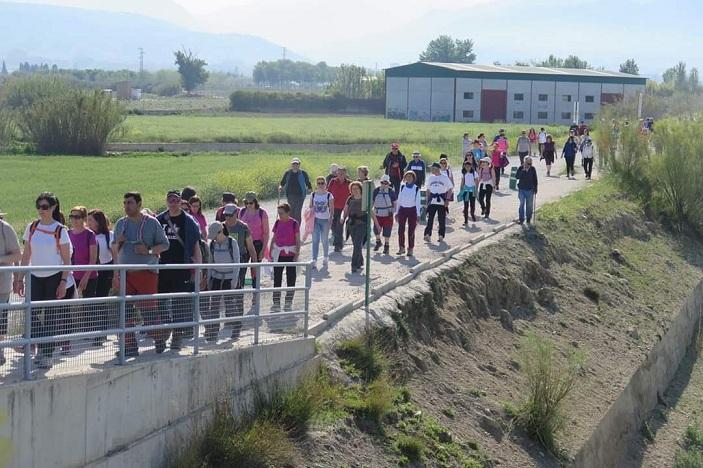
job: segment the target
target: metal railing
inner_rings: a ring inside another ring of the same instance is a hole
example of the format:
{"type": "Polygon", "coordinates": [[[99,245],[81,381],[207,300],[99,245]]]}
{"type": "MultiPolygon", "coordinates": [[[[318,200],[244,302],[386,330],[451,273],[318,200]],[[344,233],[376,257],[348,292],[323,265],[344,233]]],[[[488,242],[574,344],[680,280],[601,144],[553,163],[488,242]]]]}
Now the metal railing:
{"type": "Polygon", "coordinates": [[[309,293],[312,281],[312,262],[265,262],[240,264],[210,264],[174,265],[113,265],[26,267],[0,267],[0,272],[25,275],[23,298],[13,293],[7,303],[0,302],[0,347],[3,351],[5,363],[0,366],[0,384],[21,379],[32,379],[50,372],[57,375],[64,371],[73,372],[116,365],[124,365],[133,360],[149,360],[165,352],[166,343],[170,341],[171,355],[198,354],[204,350],[219,350],[258,344],[263,342],[307,336],[309,320],[309,293]],[[34,300],[30,277],[34,272],[95,271],[100,275],[119,274],[119,289],[104,297],[80,297],[77,288],[74,298],[34,300]],[[146,275],[164,276],[161,272],[180,269],[181,277],[186,276],[184,269],[192,273],[192,281],[161,289],[181,292],[138,294],[133,291],[143,288],[143,277],[137,277],[138,272],[152,271],[146,275]],[[255,284],[238,288],[236,279],[224,289],[210,290],[201,287],[201,280],[207,277],[207,270],[231,271],[230,277],[241,268],[257,272],[255,284]],[[272,287],[269,272],[280,269],[285,282],[288,274],[302,270],[303,276],[291,287],[272,287]]]}

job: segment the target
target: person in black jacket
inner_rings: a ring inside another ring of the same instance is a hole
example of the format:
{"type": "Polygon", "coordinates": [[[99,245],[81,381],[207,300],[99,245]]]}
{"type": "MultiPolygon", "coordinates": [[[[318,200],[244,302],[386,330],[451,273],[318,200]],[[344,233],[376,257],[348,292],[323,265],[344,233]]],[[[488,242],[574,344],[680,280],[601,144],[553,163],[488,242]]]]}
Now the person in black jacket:
{"type": "Polygon", "coordinates": [[[524,158],[523,165],[518,168],[516,175],[519,199],[519,208],[518,213],[519,223],[522,224],[526,221],[528,225],[531,223],[534,206],[534,201],[538,186],[538,180],[536,170],[532,165],[532,159],[529,155],[524,158]]]}
{"type": "Polygon", "coordinates": [[[307,194],[312,192],[312,186],[307,172],[301,169],[301,162],[299,158],[294,158],[291,162],[291,169],[285,172],[280,182],[278,189],[279,193],[284,193],[290,206],[290,216],[295,219],[300,223],[302,220],[302,210],[307,194]]]}
{"type": "Polygon", "coordinates": [[[391,145],[391,151],[386,156],[381,167],[389,177],[396,193],[399,193],[400,184],[406,168],[407,166],[407,161],[404,155],[399,150],[399,146],[396,142],[391,145]]]}

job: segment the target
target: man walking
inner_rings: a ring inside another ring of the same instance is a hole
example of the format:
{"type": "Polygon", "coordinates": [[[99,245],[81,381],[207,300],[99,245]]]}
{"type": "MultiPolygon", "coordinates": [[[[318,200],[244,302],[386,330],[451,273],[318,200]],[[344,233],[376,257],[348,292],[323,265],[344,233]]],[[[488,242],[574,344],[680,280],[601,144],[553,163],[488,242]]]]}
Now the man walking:
{"type": "Polygon", "coordinates": [[[537,192],[538,184],[538,180],[536,170],[532,165],[532,157],[526,156],[523,164],[518,169],[516,175],[519,200],[518,221],[520,225],[526,221],[528,225],[531,223],[534,205],[534,198],[537,192]]]}
{"type": "Polygon", "coordinates": [[[544,147],[547,141],[547,133],[543,127],[539,129],[541,130],[538,134],[538,147],[540,158],[542,158],[543,157],[544,147]]]}
{"type": "Polygon", "coordinates": [[[449,196],[454,186],[448,176],[440,172],[441,167],[439,162],[434,162],[431,167],[432,174],[428,177],[427,184],[427,208],[428,218],[426,227],[424,233],[424,241],[430,242],[432,233],[435,215],[438,215],[439,233],[438,242],[443,242],[446,230],[446,220],[449,203],[449,196]]]}
{"type": "Polygon", "coordinates": [[[523,164],[525,156],[529,155],[531,151],[531,143],[528,136],[526,131],[522,129],[521,135],[518,137],[516,145],[521,166],[523,164]]]}
{"type": "Polygon", "coordinates": [[[344,244],[343,229],[343,225],[341,221],[342,214],[346,205],[347,200],[350,195],[350,181],[347,176],[347,172],[345,167],[339,167],[335,178],[331,179],[328,186],[328,191],[332,194],[334,209],[333,218],[331,227],[333,238],[333,242],[334,252],[341,252],[344,244]]]}
{"type": "Polygon", "coordinates": [[[224,216],[223,214],[224,206],[228,204],[236,204],[237,203],[235,194],[231,192],[223,192],[221,200],[221,205],[218,209],[215,217],[216,221],[220,222],[224,222],[224,216]]]}
{"type": "Polygon", "coordinates": [[[291,209],[291,216],[300,223],[302,222],[301,212],[307,194],[312,192],[312,186],[308,174],[300,168],[301,162],[299,158],[294,158],[291,162],[291,168],[283,176],[278,187],[279,193],[285,192],[286,197],[291,209]]]}
{"type": "Polygon", "coordinates": [[[415,150],[412,155],[412,161],[409,163],[408,170],[414,171],[416,178],[415,184],[421,188],[424,184],[426,177],[426,165],[419,151],[415,150]]]}
{"type": "MultiPolygon", "coordinates": [[[[202,255],[199,243],[201,238],[199,225],[195,219],[181,208],[181,193],[177,190],[172,190],[167,193],[167,210],[157,216],[157,220],[161,225],[169,242],[169,248],[160,257],[159,264],[197,264],[202,263],[202,255]]],[[[158,293],[168,293],[193,292],[193,271],[189,269],[179,269],[177,270],[161,270],[158,279],[158,293]]],[[[191,299],[187,298],[162,300],[162,315],[167,316],[167,304],[171,306],[172,323],[181,323],[191,321],[193,317],[192,312],[191,299]]],[[[171,351],[177,351],[181,350],[182,338],[185,332],[184,328],[174,328],[172,332],[171,351]]]]}
{"type": "Polygon", "coordinates": [[[396,193],[399,193],[400,184],[407,165],[406,157],[400,152],[398,143],[393,143],[391,146],[391,150],[386,156],[381,167],[390,178],[391,183],[396,193]]]}
{"type": "MultiPolygon", "coordinates": [[[[142,214],[142,198],[140,192],[126,192],[123,200],[125,216],[117,221],[114,230],[114,236],[112,244],[113,260],[115,264],[144,265],[154,265],[158,263],[160,255],[169,249],[169,242],[162,227],[155,217],[142,214]]],[[[126,272],[126,295],[152,295],[158,292],[158,271],[146,268],[142,270],[131,270],[126,272]]],[[[137,303],[144,321],[144,325],[154,325],[164,323],[157,304],[156,300],[144,300],[137,303]]],[[[126,333],[125,338],[125,357],[138,357],[138,346],[134,333],[126,333]]],[[[156,353],[164,352],[167,333],[161,330],[147,333],[154,339],[156,353]]],[[[135,311],[131,308],[126,317],[126,326],[132,328],[135,324],[135,311]]],[[[120,287],[120,274],[118,270],[114,272],[112,289],[119,291],[120,287]]]]}
{"type": "MultiPolygon", "coordinates": [[[[19,242],[17,235],[11,225],[3,219],[7,215],[0,210],[0,267],[12,266],[21,260],[21,254],[19,242]]],[[[13,281],[12,274],[8,272],[4,273],[0,273],[0,304],[5,304],[9,302],[10,293],[14,290],[16,285],[13,281]]],[[[8,310],[4,310],[0,312],[0,340],[2,340],[7,332],[8,318],[8,310]]],[[[5,364],[6,360],[2,347],[0,350],[0,366],[5,364]]]]}

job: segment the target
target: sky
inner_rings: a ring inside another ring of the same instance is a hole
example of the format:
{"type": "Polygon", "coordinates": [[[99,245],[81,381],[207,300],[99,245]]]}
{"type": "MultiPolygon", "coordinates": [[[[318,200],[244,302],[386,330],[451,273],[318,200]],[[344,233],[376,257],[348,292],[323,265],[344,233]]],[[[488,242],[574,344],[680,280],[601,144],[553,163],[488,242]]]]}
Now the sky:
{"type": "Polygon", "coordinates": [[[511,63],[545,58],[551,53],[562,56],[575,53],[594,65],[614,69],[628,58],[635,58],[643,75],[654,77],[681,59],[691,66],[703,67],[703,29],[698,26],[703,17],[703,0],[532,0],[172,0],[10,0],[22,3],[41,3],[144,14],[197,30],[213,32],[232,32],[260,36],[296,52],[313,62],[325,60],[330,64],[351,63],[380,68],[417,61],[418,54],[431,39],[441,34],[474,39],[478,63],[511,63]]]}

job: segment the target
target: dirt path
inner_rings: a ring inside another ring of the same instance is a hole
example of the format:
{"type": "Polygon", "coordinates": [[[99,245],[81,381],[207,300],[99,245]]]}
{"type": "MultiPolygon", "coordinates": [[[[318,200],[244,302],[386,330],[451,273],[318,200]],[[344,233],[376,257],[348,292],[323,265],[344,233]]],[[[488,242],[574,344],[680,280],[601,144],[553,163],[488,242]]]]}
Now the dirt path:
{"type": "MultiPolygon", "coordinates": [[[[501,190],[493,195],[491,217],[489,221],[484,221],[477,216],[477,222],[469,222],[469,226],[463,227],[463,204],[455,201],[451,205],[446,237],[443,245],[436,242],[436,226],[432,244],[423,242],[422,237],[424,225],[418,225],[416,232],[415,256],[411,258],[394,255],[398,248],[397,225],[394,225],[391,241],[391,255],[386,256],[372,251],[371,277],[372,287],[378,286],[390,280],[407,275],[412,267],[420,263],[442,258],[444,252],[457,246],[467,244],[469,240],[491,231],[498,225],[514,220],[517,216],[518,200],[517,192],[509,189],[509,179],[507,175],[501,179],[501,190]]],[[[349,240],[341,253],[330,253],[329,269],[314,272],[312,289],[310,294],[311,310],[310,325],[320,321],[327,312],[345,303],[359,300],[364,297],[365,285],[365,275],[350,273],[352,246],[349,240]]],[[[581,174],[577,174],[577,180],[568,180],[564,175],[547,177],[544,165],[538,162],[536,166],[540,183],[537,206],[557,200],[563,196],[580,188],[588,183],[581,174]]],[[[309,241],[304,244],[300,260],[311,260],[311,245],[309,241]]],[[[276,199],[262,203],[263,208],[269,213],[275,213],[276,199]]],[[[565,165],[560,159],[552,172],[557,175],[565,165]]],[[[516,157],[511,157],[511,165],[518,165],[520,160],[516,157]]],[[[214,212],[205,213],[210,221],[214,219],[214,212]]],[[[477,215],[481,213],[477,202],[477,215]]]]}

